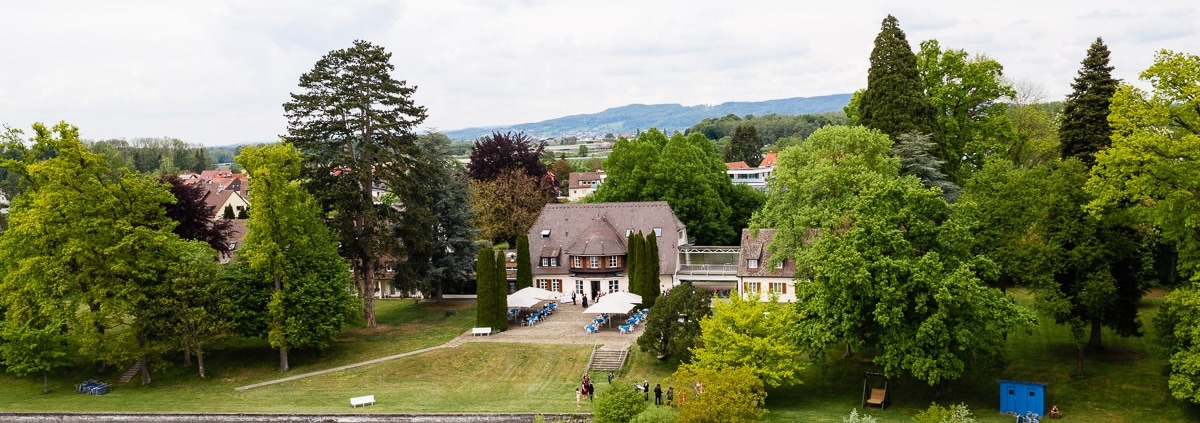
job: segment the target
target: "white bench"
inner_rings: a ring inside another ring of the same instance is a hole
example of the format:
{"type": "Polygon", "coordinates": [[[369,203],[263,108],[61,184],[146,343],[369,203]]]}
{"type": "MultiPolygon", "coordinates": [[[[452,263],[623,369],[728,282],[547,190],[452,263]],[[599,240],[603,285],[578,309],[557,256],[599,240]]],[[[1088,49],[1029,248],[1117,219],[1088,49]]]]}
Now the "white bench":
{"type": "Polygon", "coordinates": [[[353,407],[371,405],[375,403],[374,395],[369,395],[365,396],[354,397],[350,398],[350,402],[353,407]]]}
{"type": "Polygon", "coordinates": [[[474,336],[478,335],[487,336],[492,332],[492,327],[476,327],[472,329],[472,335],[474,336]]]}

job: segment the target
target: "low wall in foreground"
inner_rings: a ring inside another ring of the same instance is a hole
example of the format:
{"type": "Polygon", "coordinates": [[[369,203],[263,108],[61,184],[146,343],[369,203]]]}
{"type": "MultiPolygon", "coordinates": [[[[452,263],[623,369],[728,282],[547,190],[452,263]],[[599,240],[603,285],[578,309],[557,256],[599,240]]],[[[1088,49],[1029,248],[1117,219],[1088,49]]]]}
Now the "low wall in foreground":
{"type": "Polygon", "coordinates": [[[313,422],[382,423],[527,423],[534,422],[539,415],[544,422],[581,423],[590,421],[590,414],[468,414],[464,413],[444,414],[259,414],[237,413],[196,414],[182,413],[0,413],[0,421],[5,422],[35,423],[86,422],[121,423],[169,422],[180,423],[203,423],[288,422],[302,423],[313,422]]]}

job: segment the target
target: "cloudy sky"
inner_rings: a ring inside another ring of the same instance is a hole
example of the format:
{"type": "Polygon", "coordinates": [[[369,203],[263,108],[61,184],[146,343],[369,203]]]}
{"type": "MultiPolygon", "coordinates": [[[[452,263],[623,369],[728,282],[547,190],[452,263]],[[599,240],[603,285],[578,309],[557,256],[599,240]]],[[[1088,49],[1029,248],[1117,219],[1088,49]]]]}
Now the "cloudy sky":
{"type": "Polygon", "coordinates": [[[0,124],[26,129],[34,122],[66,121],[79,127],[84,139],[170,137],[210,145],[273,140],[287,129],[281,105],[296,88],[299,76],[330,50],[349,47],[356,38],[371,41],[393,53],[394,76],[418,87],[414,100],[429,109],[423,131],[532,122],[634,103],[710,104],[848,93],[865,86],[869,55],[884,16],[895,15],[915,51],[922,40],[935,39],[943,46],[998,59],[1009,78],[1035,88],[1045,100],[1061,100],[1068,92],[1088,47],[1099,35],[1109,47],[1115,77],[1134,83],[1160,48],[1200,55],[1200,12],[1193,1],[1140,1],[1100,0],[1076,2],[1014,0],[1003,2],[930,1],[644,1],[440,0],[162,1],[154,0],[72,1],[9,1],[0,7],[0,43],[5,59],[0,69],[0,124]]]}

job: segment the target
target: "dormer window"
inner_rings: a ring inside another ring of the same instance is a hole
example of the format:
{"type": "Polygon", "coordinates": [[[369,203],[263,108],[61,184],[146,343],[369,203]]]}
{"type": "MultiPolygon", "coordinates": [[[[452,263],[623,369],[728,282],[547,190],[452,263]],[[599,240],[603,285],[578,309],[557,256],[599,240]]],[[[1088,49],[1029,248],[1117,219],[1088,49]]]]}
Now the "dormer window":
{"type": "Polygon", "coordinates": [[[747,267],[750,269],[757,269],[758,267],[758,260],[756,259],[748,259],[747,267]]]}
{"type": "Polygon", "coordinates": [[[662,228],[660,227],[654,227],[653,229],[654,233],[657,238],[661,238],[662,236],[662,228]]]}
{"type": "Polygon", "coordinates": [[[551,233],[551,230],[549,229],[545,229],[541,231],[540,234],[543,239],[549,238],[551,233]]]}
{"type": "Polygon", "coordinates": [[[782,260],[775,264],[775,269],[783,269],[784,265],[784,261],[782,260]]]}

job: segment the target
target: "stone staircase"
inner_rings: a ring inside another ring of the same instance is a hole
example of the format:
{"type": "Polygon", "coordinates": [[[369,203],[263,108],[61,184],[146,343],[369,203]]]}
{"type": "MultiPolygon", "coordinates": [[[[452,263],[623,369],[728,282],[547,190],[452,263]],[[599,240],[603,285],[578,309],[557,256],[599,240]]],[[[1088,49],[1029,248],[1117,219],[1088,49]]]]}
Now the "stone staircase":
{"type": "Polygon", "coordinates": [[[594,351],[589,366],[589,370],[610,371],[616,371],[622,368],[628,355],[629,345],[624,345],[611,348],[604,346],[594,351]]]}
{"type": "Polygon", "coordinates": [[[141,370],[141,360],[135,362],[129,367],[124,371],[118,380],[118,383],[122,383],[122,384],[130,382],[141,370]]]}

